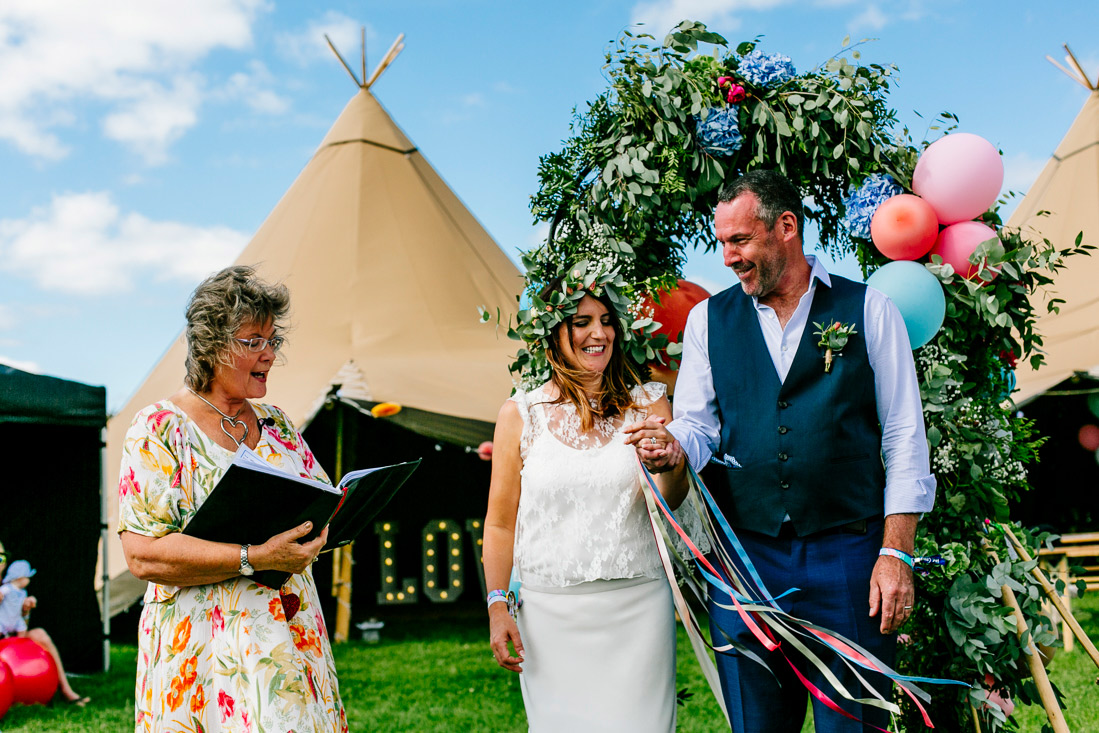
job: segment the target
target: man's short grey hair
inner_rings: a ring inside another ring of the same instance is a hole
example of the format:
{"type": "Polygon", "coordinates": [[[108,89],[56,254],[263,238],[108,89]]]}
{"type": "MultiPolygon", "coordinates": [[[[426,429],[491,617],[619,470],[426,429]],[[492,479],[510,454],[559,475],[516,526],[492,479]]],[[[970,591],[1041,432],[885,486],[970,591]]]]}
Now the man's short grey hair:
{"type": "Polygon", "coordinates": [[[185,384],[199,393],[209,391],[217,365],[229,366],[233,353],[240,353],[243,347],[233,338],[242,327],[252,324],[263,325],[271,321],[278,336],[285,328],[284,322],[289,311],[289,292],[284,284],[271,285],[260,279],[250,266],[232,266],[211,275],[195,289],[186,310],[186,331],[187,347],[185,384]]]}
{"type": "Polygon", "coordinates": [[[753,193],[758,201],[756,216],[764,223],[768,230],[772,229],[780,216],[787,211],[793,213],[797,222],[797,232],[800,237],[804,237],[804,213],[801,196],[796,187],[783,175],[777,171],[757,169],[744,174],[731,182],[724,184],[718,193],[718,203],[728,203],[745,193],[753,193]]]}

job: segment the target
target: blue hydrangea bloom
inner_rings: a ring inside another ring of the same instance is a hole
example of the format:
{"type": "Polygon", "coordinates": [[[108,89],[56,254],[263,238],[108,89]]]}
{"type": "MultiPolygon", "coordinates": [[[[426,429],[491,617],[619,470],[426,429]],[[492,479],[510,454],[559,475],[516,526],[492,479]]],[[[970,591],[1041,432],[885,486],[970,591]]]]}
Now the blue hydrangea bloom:
{"type": "Polygon", "coordinates": [[[737,71],[740,76],[756,87],[764,88],[779,85],[788,81],[796,76],[796,71],[790,57],[778,53],[770,54],[765,54],[759,50],[755,50],[741,58],[738,65],[737,71]]]}
{"type": "Polygon", "coordinates": [[[730,155],[739,150],[743,142],[743,138],[739,130],[738,119],[738,106],[730,104],[727,108],[711,108],[704,120],[699,116],[695,115],[697,139],[701,150],[711,155],[720,156],[730,155]]]}
{"type": "Polygon", "coordinates": [[[873,215],[882,203],[893,196],[903,193],[903,189],[886,174],[872,174],[856,189],[850,186],[848,197],[844,199],[845,212],[844,225],[851,236],[866,239],[871,239],[870,225],[873,215]]]}

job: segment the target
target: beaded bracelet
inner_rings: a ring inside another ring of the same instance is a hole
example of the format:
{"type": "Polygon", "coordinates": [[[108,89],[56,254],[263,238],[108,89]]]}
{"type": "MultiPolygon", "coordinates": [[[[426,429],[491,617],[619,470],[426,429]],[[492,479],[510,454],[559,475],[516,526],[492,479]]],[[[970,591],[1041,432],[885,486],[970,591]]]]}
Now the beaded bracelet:
{"type": "Polygon", "coordinates": [[[888,547],[884,547],[879,550],[879,556],[889,556],[900,560],[911,568],[914,568],[914,560],[912,556],[907,553],[897,549],[888,547]]]}
{"type": "Polygon", "coordinates": [[[491,607],[493,604],[501,602],[507,603],[507,595],[505,591],[497,589],[489,592],[486,599],[487,603],[487,607],[491,607]]]}

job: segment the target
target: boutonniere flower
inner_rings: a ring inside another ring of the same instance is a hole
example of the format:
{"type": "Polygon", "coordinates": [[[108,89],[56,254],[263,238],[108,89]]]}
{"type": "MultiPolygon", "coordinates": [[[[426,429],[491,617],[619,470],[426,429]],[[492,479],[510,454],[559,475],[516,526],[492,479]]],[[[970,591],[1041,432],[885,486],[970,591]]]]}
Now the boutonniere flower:
{"type": "Polygon", "coordinates": [[[850,337],[856,333],[854,325],[834,321],[823,327],[820,323],[814,323],[818,330],[814,332],[819,338],[817,346],[825,349],[824,360],[824,373],[830,373],[832,366],[833,356],[840,353],[847,343],[850,337]]]}

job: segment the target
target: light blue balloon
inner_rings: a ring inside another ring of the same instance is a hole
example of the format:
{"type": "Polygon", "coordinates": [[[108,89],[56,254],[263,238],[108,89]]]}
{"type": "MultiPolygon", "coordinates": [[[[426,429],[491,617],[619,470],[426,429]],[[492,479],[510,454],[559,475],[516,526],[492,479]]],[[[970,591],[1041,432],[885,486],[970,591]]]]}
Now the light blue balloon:
{"type": "Polygon", "coordinates": [[[885,264],[867,279],[867,285],[887,295],[896,305],[904,320],[912,348],[917,349],[930,341],[941,327],[945,316],[945,298],[940,281],[922,264],[910,261],[895,261],[885,264]]]}

